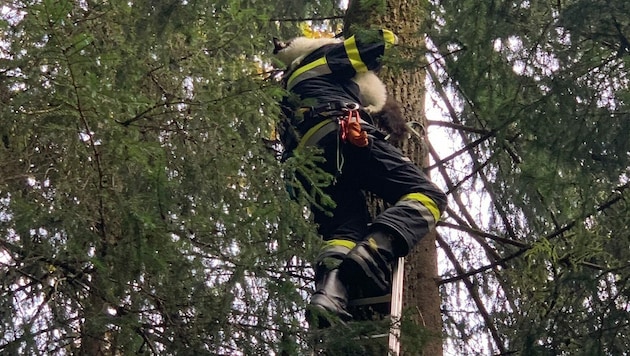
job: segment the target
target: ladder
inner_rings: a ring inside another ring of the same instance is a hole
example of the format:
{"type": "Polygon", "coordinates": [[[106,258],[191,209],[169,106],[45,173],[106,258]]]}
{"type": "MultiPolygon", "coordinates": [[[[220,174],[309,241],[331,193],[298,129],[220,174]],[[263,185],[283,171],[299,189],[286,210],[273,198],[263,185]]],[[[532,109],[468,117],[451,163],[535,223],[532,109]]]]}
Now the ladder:
{"type": "Polygon", "coordinates": [[[357,299],[352,300],[348,302],[349,307],[368,307],[374,305],[389,304],[389,315],[385,316],[391,319],[390,329],[388,333],[370,335],[369,338],[375,339],[379,338],[386,339],[389,352],[389,356],[399,356],[400,352],[400,320],[402,316],[404,269],[405,260],[401,256],[394,264],[392,270],[392,288],[391,293],[383,296],[357,299]]]}

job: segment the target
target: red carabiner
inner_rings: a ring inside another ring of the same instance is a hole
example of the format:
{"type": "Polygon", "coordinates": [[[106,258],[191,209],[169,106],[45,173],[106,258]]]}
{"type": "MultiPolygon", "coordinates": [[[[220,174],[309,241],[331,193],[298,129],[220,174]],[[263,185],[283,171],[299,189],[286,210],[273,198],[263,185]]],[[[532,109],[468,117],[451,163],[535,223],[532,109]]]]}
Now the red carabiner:
{"type": "Polygon", "coordinates": [[[360,123],[360,114],[358,110],[350,110],[347,117],[342,119],[340,123],[341,127],[341,139],[345,142],[347,141],[356,146],[361,147],[365,147],[369,144],[369,140],[366,132],[362,130],[360,123]]]}

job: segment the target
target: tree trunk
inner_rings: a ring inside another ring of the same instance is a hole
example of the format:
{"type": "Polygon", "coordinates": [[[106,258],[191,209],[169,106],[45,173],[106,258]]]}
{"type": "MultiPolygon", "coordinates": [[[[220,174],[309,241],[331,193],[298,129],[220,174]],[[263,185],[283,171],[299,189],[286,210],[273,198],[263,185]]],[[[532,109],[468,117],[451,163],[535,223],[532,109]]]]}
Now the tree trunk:
{"type": "MultiPolygon", "coordinates": [[[[388,93],[400,103],[402,111],[408,121],[418,122],[417,131],[424,136],[425,132],[421,127],[426,127],[425,108],[425,73],[421,65],[425,63],[424,55],[424,38],[421,28],[422,22],[425,17],[423,0],[387,0],[387,10],[383,13],[378,13],[373,6],[369,9],[361,9],[359,1],[351,1],[345,19],[345,32],[353,32],[353,26],[362,27],[378,26],[392,30],[398,35],[401,54],[407,60],[412,60],[415,65],[394,71],[385,69],[378,74],[388,87],[388,93]]],[[[438,275],[435,233],[425,237],[406,258],[404,298],[404,307],[407,312],[411,311],[414,321],[431,335],[421,351],[408,349],[405,354],[420,354],[434,356],[442,355],[442,324],[440,308],[441,301],[436,280],[438,275]]],[[[403,152],[413,161],[420,166],[426,166],[428,162],[428,154],[423,143],[425,137],[419,138],[413,134],[408,141],[403,143],[403,152]]],[[[403,335],[403,351],[406,339],[415,337],[412,335],[403,335]]],[[[371,210],[378,211],[380,207],[376,206],[371,210]]]]}

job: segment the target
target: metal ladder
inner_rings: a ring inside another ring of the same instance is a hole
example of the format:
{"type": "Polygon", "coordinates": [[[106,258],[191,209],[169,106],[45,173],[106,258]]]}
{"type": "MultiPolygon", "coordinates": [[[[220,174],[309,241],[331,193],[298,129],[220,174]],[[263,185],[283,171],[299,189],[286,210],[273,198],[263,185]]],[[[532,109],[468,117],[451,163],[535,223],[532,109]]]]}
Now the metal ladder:
{"type": "Polygon", "coordinates": [[[400,320],[402,316],[404,269],[405,260],[401,256],[394,264],[392,270],[392,289],[391,293],[383,296],[357,299],[349,301],[349,306],[356,307],[360,307],[388,303],[390,304],[389,313],[388,317],[391,319],[391,325],[388,333],[371,335],[369,337],[374,339],[379,338],[386,338],[390,356],[399,356],[400,352],[400,320]]]}

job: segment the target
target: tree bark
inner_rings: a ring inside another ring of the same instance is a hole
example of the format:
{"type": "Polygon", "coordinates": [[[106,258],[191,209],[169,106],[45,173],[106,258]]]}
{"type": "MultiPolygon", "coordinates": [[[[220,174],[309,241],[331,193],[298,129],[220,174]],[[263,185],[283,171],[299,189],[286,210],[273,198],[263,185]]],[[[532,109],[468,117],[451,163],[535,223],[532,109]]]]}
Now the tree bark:
{"type": "MultiPolygon", "coordinates": [[[[425,17],[424,8],[426,6],[422,0],[387,0],[385,12],[380,13],[372,7],[368,9],[362,8],[359,1],[350,1],[344,24],[344,32],[351,33],[354,27],[362,28],[379,26],[394,31],[399,37],[399,48],[405,60],[411,60],[415,65],[393,71],[386,68],[378,74],[388,87],[388,94],[399,102],[403,113],[409,122],[418,122],[416,127],[422,138],[413,134],[401,147],[404,153],[419,166],[426,167],[429,161],[427,148],[423,143],[426,138],[424,127],[426,127],[425,106],[425,73],[422,68],[425,63],[424,54],[424,35],[421,30],[422,22],[425,17]]],[[[413,315],[413,320],[427,331],[431,336],[421,350],[405,350],[405,338],[413,338],[413,335],[403,335],[403,348],[405,354],[439,356],[443,354],[442,337],[441,301],[437,281],[438,275],[436,237],[433,233],[424,238],[406,258],[404,298],[404,310],[413,315]]],[[[373,204],[372,211],[380,211],[382,202],[373,204]]]]}

